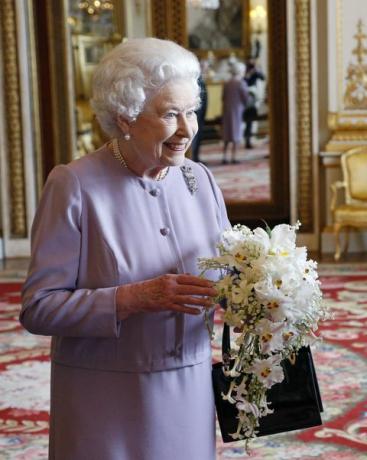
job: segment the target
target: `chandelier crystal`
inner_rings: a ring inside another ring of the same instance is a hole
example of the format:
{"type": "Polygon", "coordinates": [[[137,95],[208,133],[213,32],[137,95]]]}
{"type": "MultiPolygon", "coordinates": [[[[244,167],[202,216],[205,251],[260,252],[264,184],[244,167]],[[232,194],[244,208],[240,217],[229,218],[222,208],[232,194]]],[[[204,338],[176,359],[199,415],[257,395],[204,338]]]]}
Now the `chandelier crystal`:
{"type": "Polygon", "coordinates": [[[104,11],[109,10],[109,11],[113,10],[114,6],[112,1],[106,0],[86,0],[84,1],[80,1],[78,5],[79,9],[86,12],[88,14],[92,16],[97,16],[104,11]]]}

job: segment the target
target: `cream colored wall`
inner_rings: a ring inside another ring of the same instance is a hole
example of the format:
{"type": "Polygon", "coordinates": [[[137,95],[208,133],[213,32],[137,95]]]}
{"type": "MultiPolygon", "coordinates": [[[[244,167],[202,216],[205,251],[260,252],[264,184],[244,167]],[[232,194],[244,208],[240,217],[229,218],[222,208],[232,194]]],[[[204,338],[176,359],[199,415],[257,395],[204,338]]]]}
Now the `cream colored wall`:
{"type": "MultiPolygon", "coordinates": [[[[320,134],[319,152],[320,160],[320,246],[321,252],[334,252],[334,237],[332,231],[332,216],[329,210],[331,196],[330,189],[331,183],[341,178],[340,161],[340,154],[349,148],[361,145],[367,145],[367,105],[361,110],[345,108],[344,96],[347,84],[348,65],[357,62],[356,57],[353,53],[357,43],[355,38],[358,20],[362,20],[364,24],[364,32],[367,33],[367,10],[365,0],[319,0],[316,5],[323,11],[319,11],[319,33],[317,37],[319,57],[318,61],[319,71],[318,85],[320,97],[318,103],[319,112],[321,115],[318,127],[320,134]],[[356,124],[359,124],[359,130],[355,129],[356,124]],[[328,34],[325,38],[325,29],[328,34]],[[327,123],[329,117],[331,122],[327,123]]],[[[350,251],[362,252],[367,250],[367,234],[356,234],[351,237],[350,251]]],[[[367,59],[365,55],[363,60],[367,65],[367,59]]],[[[366,48],[367,40],[363,40],[366,48]]]]}
{"type": "MultiPolygon", "coordinates": [[[[345,110],[345,105],[343,100],[343,96],[345,92],[347,83],[346,77],[348,65],[352,62],[356,62],[356,56],[352,54],[356,44],[355,35],[357,31],[357,24],[359,20],[363,21],[365,34],[367,31],[367,9],[365,0],[333,0],[329,0],[329,10],[333,6],[333,9],[336,14],[335,20],[336,28],[332,31],[336,33],[336,62],[337,78],[329,82],[332,90],[330,101],[330,111],[341,111],[345,110]]],[[[365,39],[363,44],[367,45],[365,39]]]]}

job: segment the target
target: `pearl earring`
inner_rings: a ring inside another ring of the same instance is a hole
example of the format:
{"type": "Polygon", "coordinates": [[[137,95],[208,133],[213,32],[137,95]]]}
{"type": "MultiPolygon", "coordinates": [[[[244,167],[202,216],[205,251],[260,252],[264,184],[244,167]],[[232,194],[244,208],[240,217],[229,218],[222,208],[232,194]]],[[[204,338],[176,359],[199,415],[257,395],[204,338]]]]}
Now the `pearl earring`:
{"type": "Polygon", "coordinates": [[[127,133],[124,135],[124,139],[128,141],[128,139],[129,141],[131,137],[129,133],[127,133]]]}

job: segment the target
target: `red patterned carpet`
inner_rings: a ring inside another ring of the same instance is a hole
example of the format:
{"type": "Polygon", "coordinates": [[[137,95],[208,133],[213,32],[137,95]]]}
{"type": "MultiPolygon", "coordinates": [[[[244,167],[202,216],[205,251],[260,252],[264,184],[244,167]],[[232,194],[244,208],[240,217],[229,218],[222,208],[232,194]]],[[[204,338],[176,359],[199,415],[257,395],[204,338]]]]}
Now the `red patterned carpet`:
{"type": "Polygon", "coordinates": [[[250,150],[240,147],[237,157],[239,164],[222,164],[222,147],[221,143],[203,145],[200,150],[200,161],[203,161],[210,169],[214,175],[217,182],[223,193],[226,203],[232,203],[244,201],[265,201],[270,199],[270,179],[269,160],[268,156],[269,152],[269,147],[267,143],[259,141],[255,148],[250,150]]]}
{"type": "MultiPolygon", "coordinates": [[[[326,300],[334,312],[334,319],[324,323],[321,329],[323,340],[313,351],[324,405],[323,426],[303,431],[261,438],[253,442],[251,456],[247,456],[241,443],[222,444],[218,433],[217,460],[250,458],[254,460],[283,460],[287,459],[302,460],[367,460],[367,266],[341,267],[321,266],[322,286],[326,300]]],[[[47,445],[49,385],[49,359],[48,355],[49,339],[30,335],[20,327],[18,321],[20,283],[0,283],[0,460],[30,460],[47,458],[47,445]]],[[[220,332],[213,344],[214,358],[218,360],[220,332]]]]}

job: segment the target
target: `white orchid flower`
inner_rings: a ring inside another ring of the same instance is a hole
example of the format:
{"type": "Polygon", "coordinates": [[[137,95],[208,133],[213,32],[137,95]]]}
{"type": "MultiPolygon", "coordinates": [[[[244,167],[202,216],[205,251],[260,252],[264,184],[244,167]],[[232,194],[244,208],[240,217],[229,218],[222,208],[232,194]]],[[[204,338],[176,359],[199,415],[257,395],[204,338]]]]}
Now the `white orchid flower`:
{"type": "Polygon", "coordinates": [[[276,226],[272,229],[270,238],[271,244],[271,249],[275,254],[292,252],[295,248],[296,239],[296,235],[295,230],[298,226],[291,226],[287,224],[281,224],[276,226]]]}
{"type": "Polygon", "coordinates": [[[252,284],[249,284],[243,275],[240,275],[239,280],[237,284],[233,286],[232,291],[232,302],[238,304],[246,304],[248,301],[248,297],[251,295],[252,291],[252,284]]]}
{"type": "Polygon", "coordinates": [[[299,331],[292,325],[288,323],[285,323],[285,325],[282,331],[282,333],[283,343],[287,345],[288,346],[292,345],[292,344],[298,336],[299,335],[299,331]]]}
{"type": "Polygon", "coordinates": [[[260,411],[256,404],[250,402],[243,398],[238,398],[236,404],[237,409],[246,412],[244,413],[253,414],[257,419],[260,415],[260,411]]]}
{"type": "Polygon", "coordinates": [[[241,230],[239,227],[235,227],[231,229],[224,231],[222,235],[222,244],[225,250],[230,251],[239,243],[243,242],[247,236],[251,235],[251,230],[247,227],[242,225],[241,230]]]}
{"type": "Polygon", "coordinates": [[[281,280],[278,280],[278,285],[269,277],[267,277],[263,280],[255,284],[254,287],[257,297],[264,306],[265,314],[267,318],[275,322],[283,321],[287,319],[288,304],[293,300],[282,293],[282,291],[277,286],[281,284],[281,280]]]}
{"type": "Polygon", "coordinates": [[[259,227],[253,231],[253,239],[259,243],[264,249],[264,253],[267,255],[271,247],[271,241],[269,235],[263,228],[259,227]]]}
{"type": "Polygon", "coordinates": [[[274,384],[283,381],[284,377],[283,369],[280,365],[281,357],[278,355],[274,355],[266,359],[262,359],[256,358],[253,363],[249,370],[255,374],[260,382],[267,388],[271,388],[274,384]]]}
{"type": "Polygon", "coordinates": [[[266,354],[273,352],[282,350],[284,346],[283,332],[285,328],[285,322],[272,322],[265,318],[264,318],[257,322],[254,332],[259,336],[261,353],[266,354]]]}

